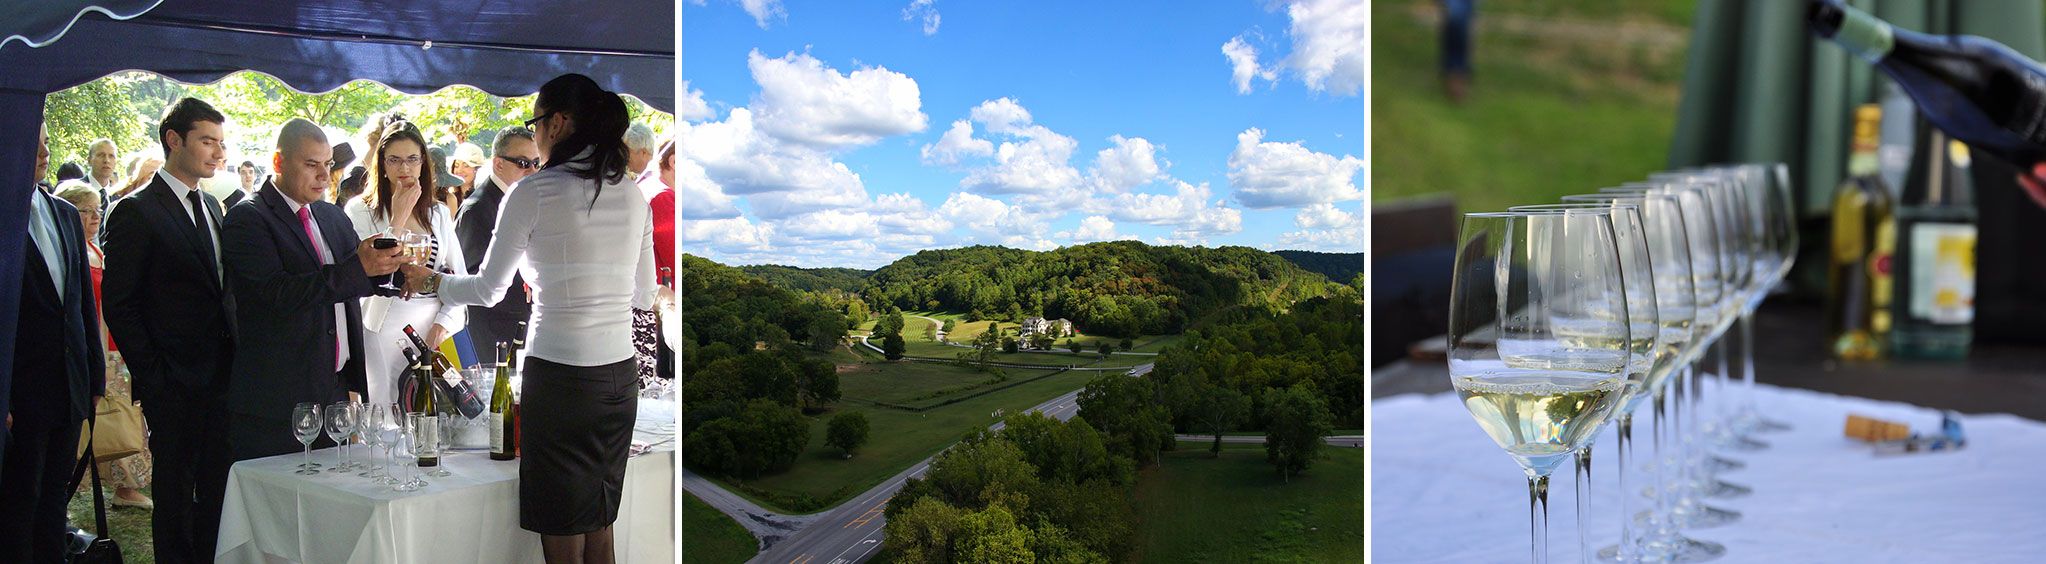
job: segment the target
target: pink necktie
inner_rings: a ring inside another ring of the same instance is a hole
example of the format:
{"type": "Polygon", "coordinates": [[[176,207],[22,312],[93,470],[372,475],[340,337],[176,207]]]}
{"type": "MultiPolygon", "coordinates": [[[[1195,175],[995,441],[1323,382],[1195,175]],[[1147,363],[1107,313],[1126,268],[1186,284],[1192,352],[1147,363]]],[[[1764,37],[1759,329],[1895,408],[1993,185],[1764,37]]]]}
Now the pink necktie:
{"type": "MultiPolygon", "coordinates": [[[[310,212],[310,207],[306,206],[297,210],[297,215],[301,222],[302,227],[308,239],[314,250],[316,263],[325,264],[325,259],[319,251],[320,245],[311,227],[310,212]]],[[[334,352],[335,372],[340,371],[340,344],[337,336],[332,340],[334,352]]]]}

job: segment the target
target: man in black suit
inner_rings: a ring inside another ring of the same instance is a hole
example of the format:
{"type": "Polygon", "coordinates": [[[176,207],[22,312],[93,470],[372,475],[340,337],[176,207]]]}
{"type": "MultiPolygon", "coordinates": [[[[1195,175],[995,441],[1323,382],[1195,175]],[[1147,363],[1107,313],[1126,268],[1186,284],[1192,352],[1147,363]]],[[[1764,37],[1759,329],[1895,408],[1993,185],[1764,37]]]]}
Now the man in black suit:
{"type": "MultiPolygon", "coordinates": [[[[479,179],[474,190],[463,203],[457,218],[456,233],[471,272],[479,270],[492,239],[499,208],[508,187],[538,170],[542,158],[530,129],[514,126],[505,128],[497,136],[493,146],[492,168],[488,179],[479,179]]],[[[517,327],[530,317],[530,303],[523,280],[515,276],[504,299],[493,307],[470,306],[468,331],[471,343],[481,352],[495,343],[524,338],[517,327]]]]}
{"type": "Polygon", "coordinates": [[[115,207],[105,221],[103,291],[106,323],[132,371],[134,397],[139,401],[150,431],[149,447],[154,457],[153,545],[159,562],[211,562],[228,468],[224,398],[236,342],[234,298],[226,291],[218,250],[222,210],[219,201],[195,188],[201,179],[210,177],[225,158],[224,116],[205,102],[186,97],[173,105],[158,126],[166,161],[148,185],[115,207]]]}
{"type": "Polygon", "coordinates": [[[240,179],[240,185],[238,189],[226,197],[224,201],[224,207],[231,208],[250,196],[259,188],[258,182],[259,172],[254,162],[246,160],[237,167],[237,172],[240,179]]]}
{"type": "MultiPolygon", "coordinates": [[[[34,189],[29,192],[28,245],[24,257],[16,338],[7,426],[13,440],[0,467],[0,544],[0,562],[64,562],[64,532],[70,473],[76,462],[80,426],[104,391],[105,363],[99,336],[98,309],[90,282],[83,229],[77,209],[64,200],[34,189]]],[[[41,137],[37,178],[47,169],[47,136],[41,137]]]]}
{"type": "Polygon", "coordinates": [[[323,131],[308,120],[294,118],[282,126],[273,162],[274,178],[226,216],[222,239],[227,278],[238,307],[238,326],[242,332],[228,388],[232,458],[238,461],[300,451],[301,445],[288,432],[295,403],[308,402],[326,404],[348,398],[348,393],[366,394],[362,321],[357,299],[371,295],[376,284],[371,277],[389,276],[402,261],[399,248],[373,249],[373,237],[359,241],[345,212],[324,200],[333,151],[323,131]]]}

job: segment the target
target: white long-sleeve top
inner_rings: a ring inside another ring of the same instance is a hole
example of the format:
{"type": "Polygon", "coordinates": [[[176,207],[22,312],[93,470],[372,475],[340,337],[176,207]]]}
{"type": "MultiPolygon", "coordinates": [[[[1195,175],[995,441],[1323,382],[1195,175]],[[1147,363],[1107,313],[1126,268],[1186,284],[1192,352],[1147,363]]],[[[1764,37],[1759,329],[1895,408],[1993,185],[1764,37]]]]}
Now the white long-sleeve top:
{"type": "Polygon", "coordinates": [[[509,186],[500,207],[491,244],[475,276],[445,276],[438,290],[442,304],[494,306],[506,293],[516,271],[532,290],[533,307],[526,354],[570,366],[600,366],[633,358],[633,308],[651,309],[656,285],[649,202],[627,176],[619,182],[607,183],[596,193],[598,182],[577,177],[563,169],[581,164],[543,170],[509,186]]]}
{"type": "MultiPolygon", "coordinates": [[[[457,236],[454,221],[445,204],[435,204],[429,215],[430,228],[437,243],[437,253],[430,269],[467,274],[467,263],[457,236]]],[[[377,217],[362,198],[350,198],[343,209],[360,239],[388,231],[391,225],[390,217],[377,217]]],[[[432,323],[443,326],[450,336],[466,327],[467,307],[439,307],[432,323]]],[[[431,297],[415,297],[407,299],[375,296],[363,299],[366,308],[371,300],[385,300],[433,303],[431,297]]],[[[415,327],[424,338],[428,327],[415,327]]],[[[379,331],[380,327],[366,327],[371,331],[379,331]]]]}

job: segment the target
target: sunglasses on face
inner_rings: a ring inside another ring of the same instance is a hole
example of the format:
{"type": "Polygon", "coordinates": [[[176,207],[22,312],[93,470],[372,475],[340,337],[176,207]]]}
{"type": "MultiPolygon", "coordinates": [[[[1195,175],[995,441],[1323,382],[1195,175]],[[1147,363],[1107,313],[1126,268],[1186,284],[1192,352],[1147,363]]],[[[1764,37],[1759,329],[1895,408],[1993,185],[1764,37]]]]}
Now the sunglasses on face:
{"type": "Polygon", "coordinates": [[[531,128],[535,126],[535,124],[543,121],[558,113],[554,111],[550,111],[523,122],[524,127],[531,128]]]}
{"type": "Polygon", "coordinates": [[[521,157],[501,156],[496,157],[501,159],[521,169],[532,170],[536,169],[542,164],[540,159],[530,159],[521,157]]]}

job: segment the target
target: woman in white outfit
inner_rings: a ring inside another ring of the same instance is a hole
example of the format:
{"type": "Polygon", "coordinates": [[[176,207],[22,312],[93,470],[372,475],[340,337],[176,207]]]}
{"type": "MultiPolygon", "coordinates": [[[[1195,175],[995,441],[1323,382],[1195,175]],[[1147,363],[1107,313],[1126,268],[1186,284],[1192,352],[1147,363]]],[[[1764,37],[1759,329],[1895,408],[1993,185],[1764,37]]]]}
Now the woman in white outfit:
{"type": "MultiPolygon", "coordinates": [[[[374,184],[359,197],[350,199],[344,208],[358,234],[387,234],[428,233],[431,252],[425,267],[438,272],[466,274],[466,263],[455,234],[455,222],[446,206],[424,195],[422,186],[429,186],[436,177],[433,161],[427,157],[425,140],[415,125],[396,117],[372,133],[365,161],[374,184]]],[[[362,300],[368,403],[387,403],[398,401],[398,380],[406,367],[405,350],[413,348],[403,329],[410,324],[432,348],[466,325],[467,307],[443,306],[437,295],[429,294],[404,297],[373,296],[362,300]]]]}
{"type": "Polygon", "coordinates": [[[547,160],[543,169],[515,184],[503,199],[491,241],[476,276],[440,275],[412,266],[402,267],[409,291],[439,291],[440,300],[451,305],[491,305],[504,298],[516,270],[532,289],[533,315],[523,372],[520,438],[520,527],[540,534],[547,562],[607,563],[614,560],[612,526],[617,517],[638,398],[632,330],[633,308],[651,308],[655,285],[650,206],[627,175],[623,137],[628,119],[623,100],[582,74],[557,77],[540,88],[534,106],[534,139],[547,160]]]}

